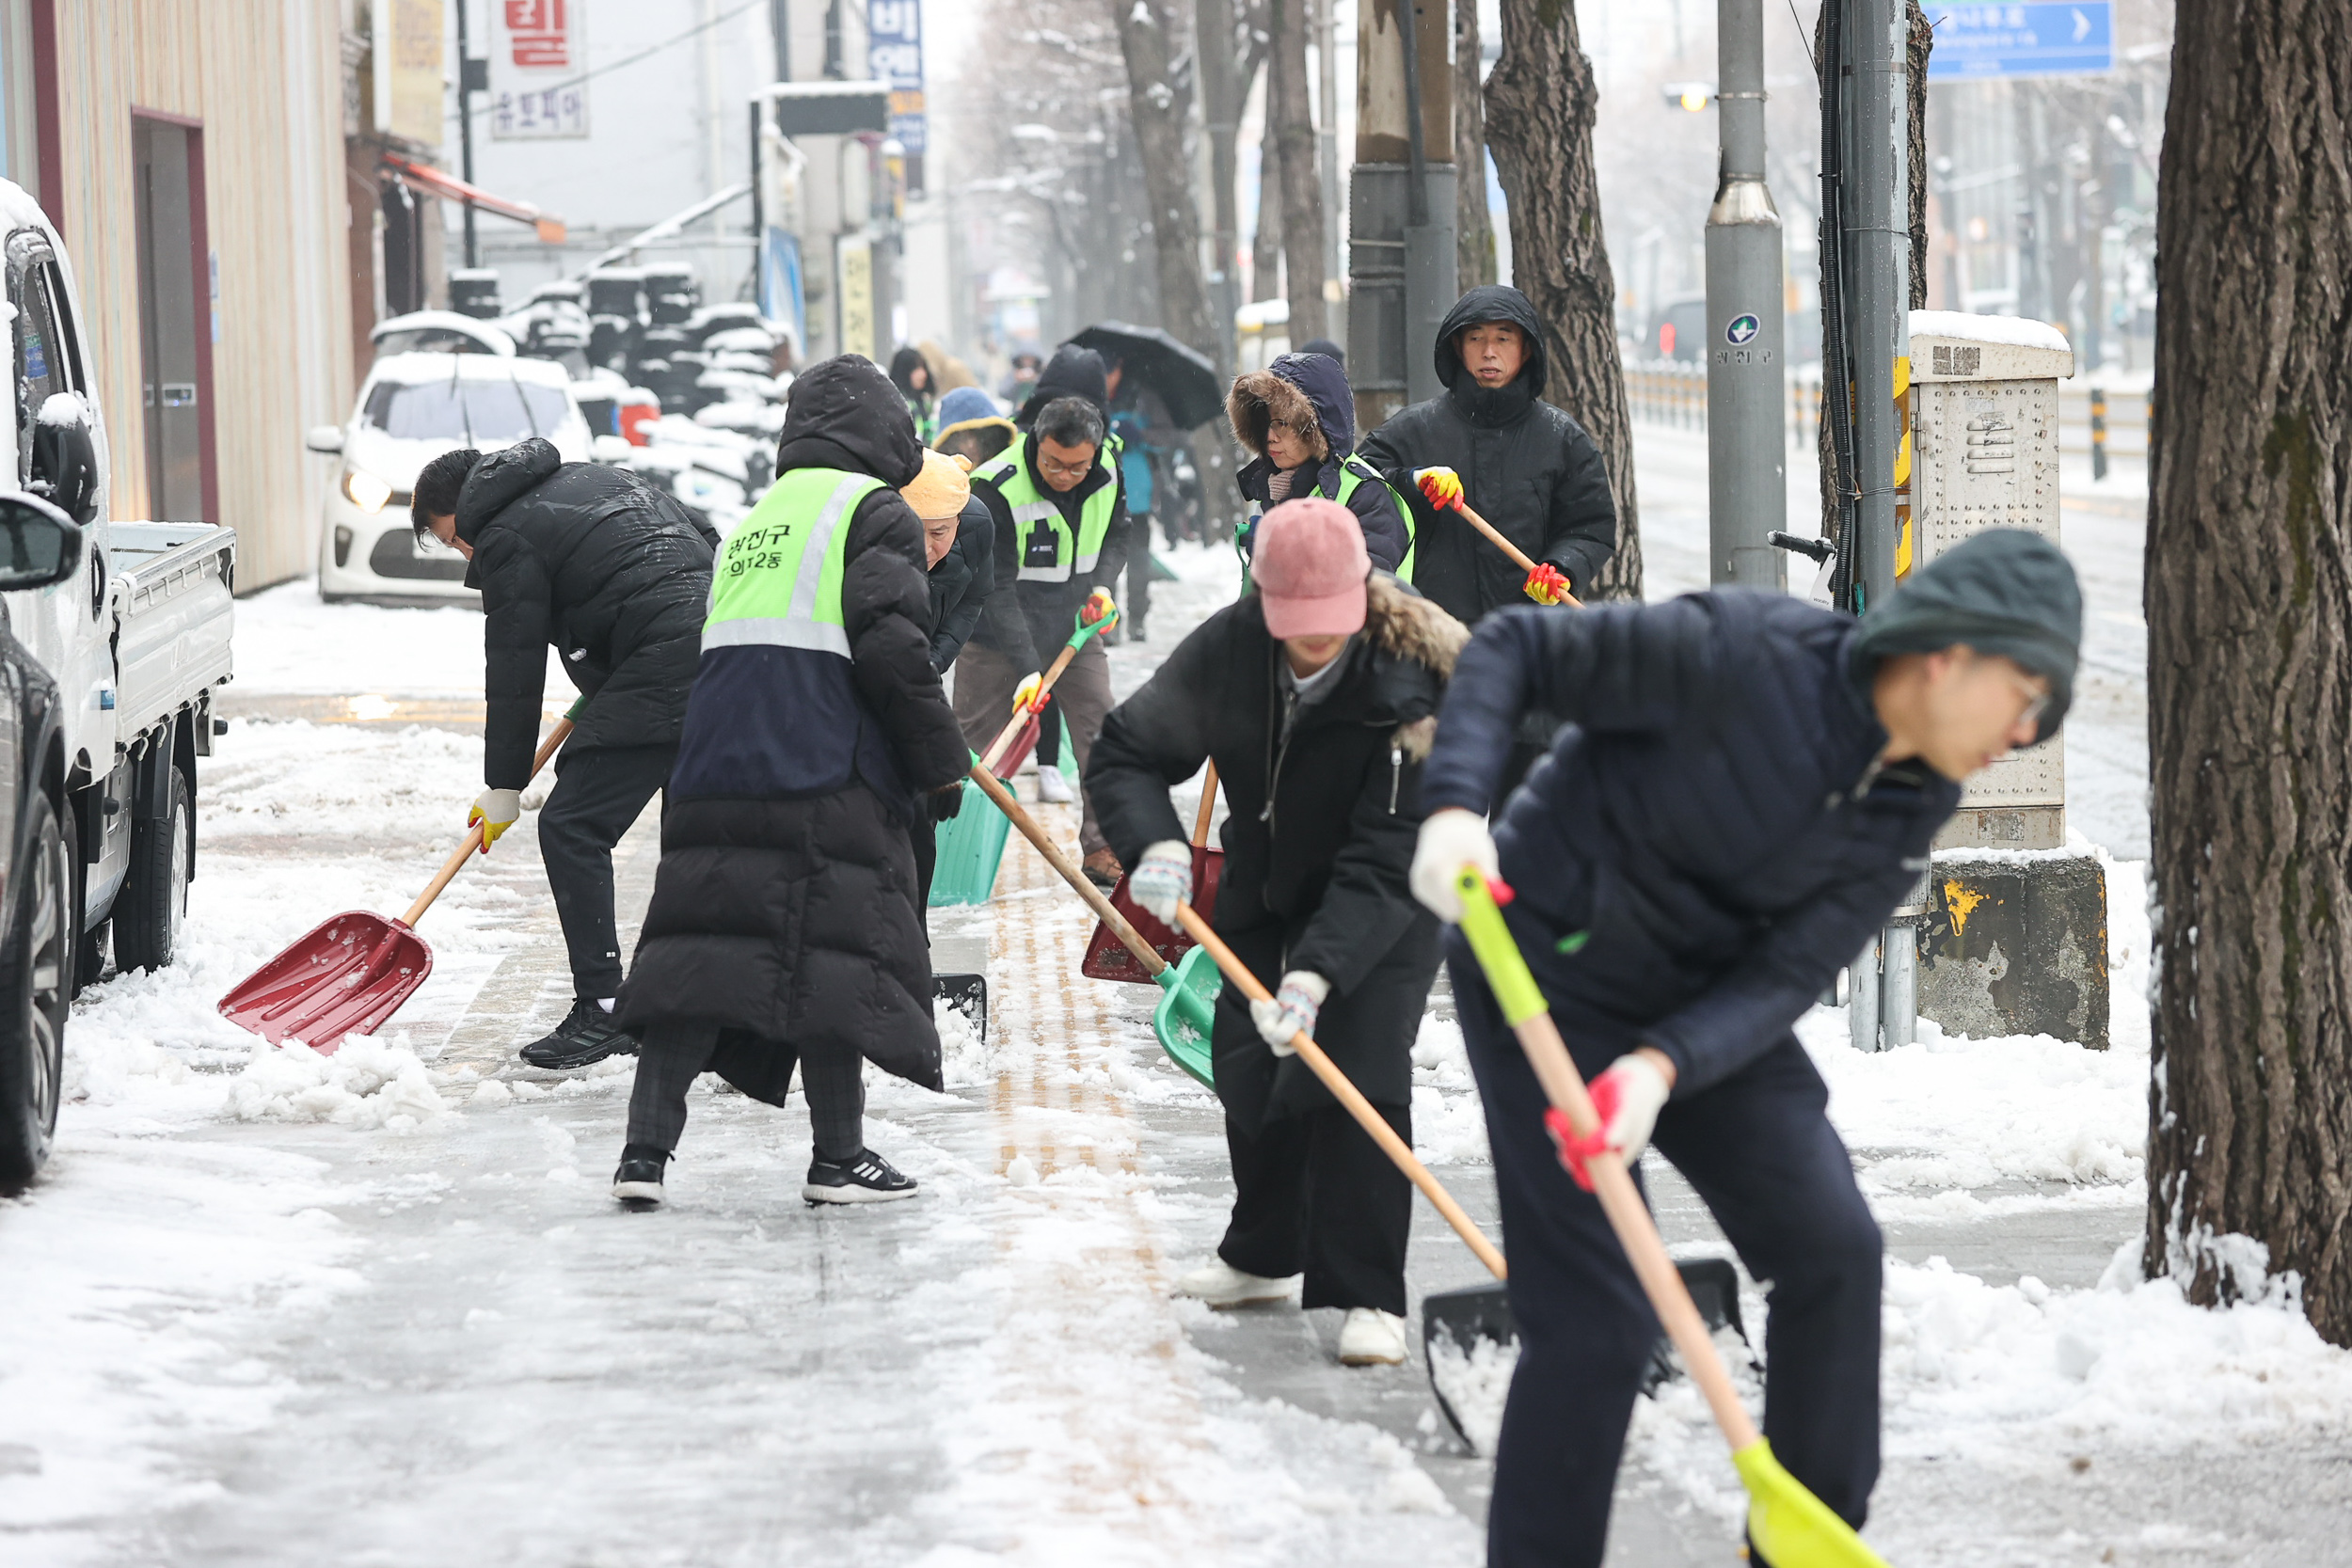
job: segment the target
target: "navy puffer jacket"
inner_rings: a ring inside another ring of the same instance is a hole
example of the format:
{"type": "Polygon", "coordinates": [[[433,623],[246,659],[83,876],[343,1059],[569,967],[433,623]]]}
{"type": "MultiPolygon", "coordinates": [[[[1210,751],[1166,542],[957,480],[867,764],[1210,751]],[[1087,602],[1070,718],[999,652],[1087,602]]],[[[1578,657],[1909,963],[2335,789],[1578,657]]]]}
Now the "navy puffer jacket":
{"type": "Polygon", "coordinates": [[[1456,665],[1423,781],[1422,805],[1486,811],[1523,709],[1544,707],[1569,721],[1502,812],[1496,832],[1502,874],[1518,895],[1505,913],[1569,1040],[1601,1058],[1646,1042],[1676,1061],[1677,1098],[1721,1081],[1780,1041],[1922,876],[1932,837],[1957,806],[1961,787],[1918,764],[1877,765],[1888,739],[1867,699],[1874,660],[1849,666],[1853,619],[1779,595],[1732,592],[1691,594],[1661,605],[1612,605],[1570,612],[1531,607],[1499,611],[1481,625],[1456,665]]]}

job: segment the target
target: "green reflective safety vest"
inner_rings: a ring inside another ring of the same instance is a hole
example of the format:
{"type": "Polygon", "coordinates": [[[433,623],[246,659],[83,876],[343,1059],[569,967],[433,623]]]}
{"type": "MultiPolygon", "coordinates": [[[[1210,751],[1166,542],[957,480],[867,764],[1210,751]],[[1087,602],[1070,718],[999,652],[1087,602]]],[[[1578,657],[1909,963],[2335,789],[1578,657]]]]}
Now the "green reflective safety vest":
{"type": "MultiPolygon", "coordinates": [[[[1341,475],[1334,492],[1327,498],[1345,507],[1359,486],[1367,482],[1380,484],[1388,491],[1404,524],[1407,537],[1407,547],[1393,575],[1402,582],[1412,583],[1417,547],[1417,534],[1410,508],[1367,462],[1352,453],[1341,461],[1341,475]]],[[[1263,515],[1263,502],[1253,501],[1254,510],[1248,519],[1242,535],[1236,539],[1237,549],[1263,515]]],[[[1247,562],[1245,558],[1245,584],[1248,579],[1247,562]]]]}
{"type": "Polygon", "coordinates": [[[859,502],[884,483],[872,476],[819,467],[794,469],[780,476],[725,542],[715,562],[702,649],[761,645],[793,647],[851,657],[841,598],[849,523],[859,502]]]}
{"type": "Polygon", "coordinates": [[[1118,505],[1119,487],[1116,475],[1104,461],[1109,443],[1097,450],[1096,470],[1108,473],[1110,478],[1084,499],[1074,536],[1055,497],[1040,489],[1031,474],[1028,456],[1035,440],[1034,433],[1024,433],[1012,447],[973,471],[972,480],[993,483],[1009,508],[1020,553],[1018,581],[1068,582],[1074,574],[1091,574],[1096,568],[1118,505]]]}

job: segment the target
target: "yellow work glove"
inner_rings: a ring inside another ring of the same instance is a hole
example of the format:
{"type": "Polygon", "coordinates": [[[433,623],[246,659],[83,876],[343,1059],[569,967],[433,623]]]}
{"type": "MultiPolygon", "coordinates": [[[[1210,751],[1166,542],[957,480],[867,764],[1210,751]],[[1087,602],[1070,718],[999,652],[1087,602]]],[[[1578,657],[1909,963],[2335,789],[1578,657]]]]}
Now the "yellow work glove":
{"type": "Polygon", "coordinates": [[[491,844],[518,819],[521,811],[519,790],[492,788],[484,790],[470,809],[468,823],[469,829],[479,822],[483,829],[482,852],[486,853],[491,844]]]}
{"type": "Polygon", "coordinates": [[[1117,608],[1113,594],[1106,588],[1096,588],[1079,610],[1079,622],[1086,626],[1094,626],[1116,615],[1117,608]]]}
{"type": "Polygon", "coordinates": [[[1033,711],[1041,705],[1043,681],[1041,673],[1031,672],[1017,686],[1010,708],[1015,715],[1025,711],[1033,711]]]}
{"type": "Polygon", "coordinates": [[[1431,467],[1416,470],[1413,479],[1424,498],[1432,507],[1440,510],[1452,509],[1463,497],[1463,489],[1457,471],[1448,467],[1431,467]]]}

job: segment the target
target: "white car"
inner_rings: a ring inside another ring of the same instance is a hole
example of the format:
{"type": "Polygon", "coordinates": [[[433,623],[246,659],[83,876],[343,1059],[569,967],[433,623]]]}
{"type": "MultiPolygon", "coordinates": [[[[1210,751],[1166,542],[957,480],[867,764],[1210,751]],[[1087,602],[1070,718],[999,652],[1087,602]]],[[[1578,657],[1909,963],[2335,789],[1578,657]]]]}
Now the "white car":
{"type": "Polygon", "coordinates": [[[478,603],[479,595],[463,585],[467,563],[454,550],[414,535],[408,511],[411,488],[423,465],[446,451],[469,447],[490,451],[536,436],[551,440],[565,462],[591,457],[591,434],[561,364],[491,354],[417,353],[392,354],[377,360],[360,389],[349,425],[316,427],[306,437],[310,451],[340,454],[343,462],[323,509],[319,566],[320,595],[329,602],[358,599],[381,603],[478,603]]]}

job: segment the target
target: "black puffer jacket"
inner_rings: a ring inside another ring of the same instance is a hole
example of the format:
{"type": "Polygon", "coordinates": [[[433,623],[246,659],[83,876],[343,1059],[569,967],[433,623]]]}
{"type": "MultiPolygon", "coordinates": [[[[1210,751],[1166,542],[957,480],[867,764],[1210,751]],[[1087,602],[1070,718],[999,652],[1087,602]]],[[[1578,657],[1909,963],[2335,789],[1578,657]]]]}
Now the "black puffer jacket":
{"type": "Polygon", "coordinates": [[[575,685],[588,697],[566,747],[580,749],[668,744],[677,741],[695,667],[718,536],[679,502],[623,469],[592,463],[564,463],[550,442],[536,437],[489,454],[475,465],[456,501],[456,533],[474,549],[466,580],[482,593],[485,616],[485,783],[492,788],[520,788],[528,780],[541,722],[547,648],[553,643],[575,685]]]}
{"type": "Polygon", "coordinates": [[[928,572],[930,604],[931,658],[934,670],[943,672],[949,668],[978,623],[986,603],[995,591],[994,526],[985,502],[974,496],[960,514],[956,538],[947,554],[928,572]]]}
{"type": "Polygon", "coordinates": [[[1400,411],[1364,439],[1359,454],[1389,480],[1412,509],[1417,531],[1415,586],[1470,626],[1498,607],[1525,604],[1522,571],[1455,513],[1430,509],[1412,482],[1414,469],[1447,466],[1459,473],[1468,503],[1533,559],[1558,566],[1579,596],[1616,548],[1617,524],[1608,473],[1591,437],[1566,413],[1539,400],[1549,372],[1542,327],[1531,302],[1515,288],[1484,286],[1467,292],[1442,323],[1434,350],[1438,374],[1447,392],[1400,411]],[[1528,336],[1530,357],[1518,378],[1502,388],[1485,389],[1464,370],[1458,344],[1463,332],[1489,322],[1509,322],[1528,336]]]}
{"type": "MultiPolygon", "coordinates": [[[[810,367],[794,384],[780,448],[781,469],[836,468],[882,480],[849,516],[841,602],[850,657],[796,646],[719,644],[704,653],[668,797],[656,886],[617,1015],[629,1029],[693,1021],[722,1028],[718,1070],[755,1098],[781,1104],[799,1053],[817,1049],[859,1053],[895,1074],[938,1087],[939,1042],[930,1016],[930,972],[908,825],[922,823],[910,792],[958,781],[968,755],[930,657],[929,603],[920,522],[896,489],[919,471],[920,452],[904,402],[871,363],[849,355],[810,367]]],[[[733,546],[794,520],[762,504],[730,539],[733,546]]]]}
{"type": "MultiPolygon", "coordinates": [[[[1276,469],[1265,450],[1270,425],[1280,424],[1306,435],[1310,459],[1292,472],[1285,500],[1313,495],[1335,499],[1346,477],[1346,465],[1355,448],[1354,398],[1338,361],[1318,354],[1289,354],[1279,356],[1267,370],[1238,376],[1228,396],[1228,416],[1237,439],[1256,456],[1236,473],[1237,485],[1249,507],[1253,526],[1236,540],[1246,559],[1250,555],[1255,518],[1268,507],[1276,469]]],[[[1362,529],[1373,567],[1394,574],[1411,543],[1405,516],[1387,483],[1359,458],[1356,484],[1346,501],[1362,529]]]]}
{"type": "MultiPolygon", "coordinates": [[[[1266,632],[1261,596],[1250,592],[1195,629],[1140,690],[1107,716],[1084,781],[1112,848],[1131,866],[1152,843],[1186,836],[1168,792],[1213,758],[1228,807],[1215,926],[1272,986],[1284,969],[1312,970],[1332,983],[1316,1037],[1367,1098],[1389,1106],[1410,1102],[1409,1049],[1438,959],[1436,920],[1412,898],[1406,881],[1422,816],[1421,774],[1444,687],[1468,633],[1448,614],[1384,575],[1374,574],[1366,628],[1351,644],[1335,688],[1300,706],[1285,745],[1281,719],[1290,696],[1277,671],[1281,646],[1266,632]]],[[[1229,1111],[1251,1126],[1267,1114],[1328,1102],[1317,1082],[1295,1060],[1277,1067],[1242,1009],[1220,1007],[1214,1043],[1217,1086],[1229,1111]]]]}

